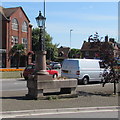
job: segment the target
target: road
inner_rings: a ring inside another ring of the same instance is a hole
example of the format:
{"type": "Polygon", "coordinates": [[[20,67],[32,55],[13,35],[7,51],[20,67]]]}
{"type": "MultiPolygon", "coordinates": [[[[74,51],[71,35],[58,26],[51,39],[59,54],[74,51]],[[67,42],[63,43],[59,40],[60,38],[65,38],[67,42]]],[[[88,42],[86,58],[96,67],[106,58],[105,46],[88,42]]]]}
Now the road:
{"type": "MultiPolygon", "coordinates": [[[[67,112],[59,113],[53,113],[39,114],[41,113],[37,114],[39,113],[35,114],[37,113],[27,116],[29,115],[23,116],[21,117],[24,118],[118,118],[118,110],[92,110],[94,111],[90,110],[88,111],[75,112],[71,112],[65,113],[67,112]]],[[[21,116],[17,116],[18,118],[21,116]]]]}
{"type": "MultiPolygon", "coordinates": [[[[25,78],[20,78],[22,79],[5,79],[1,80],[2,82],[2,89],[0,90],[5,91],[14,91],[23,90],[27,90],[26,84],[27,86],[27,81],[23,79],[25,78]]],[[[90,86],[95,85],[93,86],[97,85],[96,86],[101,84],[91,84],[87,85],[82,85],[77,87],[84,87],[87,86],[85,87],[90,86]]]]}
{"type": "Polygon", "coordinates": [[[0,90],[5,91],[14,91],[23,90],[27,90],[26,84],[28,83],[23,79],[22,78],[20,79],[7,79],[9,80],[5,79],[5,81],[3,78],[2,83],[2,89],[0,90]]]}
{"type": "MultiPolygon", "coordinates": [[[[21,79],[2,79],[4,80],[0,79],[0,81],[2,84],[2,89],[0,91],[2,90],[3,91],[17,91],[24,90],[28,90],[27,87],[27,82],[28,81],[24,80],[24,78],[19,78],[21,79]]],[[[101,91],[102,93],[101,88],[104,90],[105,88],[107,90],[108,88],[108,93],[110,88],[112,92],[113,90],[113,84],[109,83],[106,84],[105,87],[102,87],[102,84],[95,82],[93,83],[91,83],[87,85],[78,85],[77,88],[78,92],[80,89],[82,93],[82,89],[85,93],[86,90],[88,94],[89,89],[93,90],[91,91],[96,91],[96,89],[99,90],[100,88],[100,93],[101,91]]],[[[118,85],[117,86],[118,88],[118,85]]]]}
{"type": "MultiPolygon", "coordinates": [[[[69,108],[74,108],[89,107],[108,106],[118,106],[118,96],[116,95],[112,95],[113,91],[113,84],[106,84],[105,87],[102,87],[102,85],[98,83],[96,84],[94,83],[86,85],[78,85],[76,90],[78,95],[78,97],[76,98],[72,98],[66,99],[68,98],[63,99],[49,100],[28,100],[25,98],[25,94],[27,93],[26,81],[23,79],[11,79],[7,80],[3,79],[5,80],[1,80],[0,81],[2,81],[2,87],[3,93],[1,98],[2,100],[2,110],[5,111],[13,111],[32,110],[53,109],[64,108],[62,109],[69,108]]],[[[36,116],[33,112],[32,115],[32,117],[41,117],[41,118],[46,117],[50,118],[51,117],[55,117],[53,118],[60,117],[68,117],[72,118],[78,117],[76,118],[85,117],[85,118],[88,117],[94,116],[98,118],[98,117],[109,116],[110,118],[113,117],[117,116],[117,111],[113,112],[110,111],[106,112],[101,111],[97,112],[93,111],[91,112],[83,113],[76,113],[58,114],[58,113],[53,115],[49,114],[50,115],[43,115],[42,113],[42,117],[39,113],[41,113],[40,111],[36,116]]],[[[30,117],[28,116],[23,116],[26,117],[30,117]]],[[[29,112],[28,113],[30,116],[29,112]]],[[[47,113],[49,112],[44,112],[47,113]]]]}

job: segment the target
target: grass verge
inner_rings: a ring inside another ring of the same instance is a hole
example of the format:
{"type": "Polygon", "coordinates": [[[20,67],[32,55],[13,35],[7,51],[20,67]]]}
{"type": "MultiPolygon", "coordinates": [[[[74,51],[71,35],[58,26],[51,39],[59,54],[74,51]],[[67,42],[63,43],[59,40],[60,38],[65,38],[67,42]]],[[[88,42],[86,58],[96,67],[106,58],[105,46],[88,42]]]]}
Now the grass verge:
{"type": "Polygon", "coordinates": [[[23,71],[11,71],[9,72],[0,72],[0,77],[1,79],[14,78],[22,78],[21,73],[22,75],[23,71]]]}

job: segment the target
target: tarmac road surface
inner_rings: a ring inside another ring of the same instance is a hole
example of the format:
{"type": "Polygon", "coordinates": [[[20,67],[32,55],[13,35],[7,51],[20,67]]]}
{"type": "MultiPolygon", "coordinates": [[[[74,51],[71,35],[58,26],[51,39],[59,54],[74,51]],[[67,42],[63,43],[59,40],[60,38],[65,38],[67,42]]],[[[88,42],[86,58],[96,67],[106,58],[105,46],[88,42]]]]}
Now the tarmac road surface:
{"type": "Polygon", "coordinates": [[[19,78],[21,79],[3,79],[2,82],[2,89],[0,90],[5,91],[14,91],[27,90],[26,83],[27,85],[27,81],[24,80],[24,78],[19,78]]]}
{"type": "MultiPolygon", "coordinates": [[[[2,100],[2,110],[5,111],[14,111],[25,110],[44,109],[64,108],[71,108],[82,107],[86,107],[105,106],[118,106],[118,95],[113,95],[113,84],[106,84],[103,88],[101,84],[78,85],[77,90],[78,97],[73,98],[69,98],[52,100],[29,100],[25,98],[25,94],[26,95],[28,91],[24,89],[26,89],[26,81],[17,79],[18,80],[4,80],[3,83],[3,88],[1,100],[2,100]],[[13,89],[12,85],[17,87],[13,89]],[[22,87],[23,85],[23,89],[22,87]],[[4,85],[5,84],[7,85],[4,85]]],[[[118,93],[118,88],[117,90],[118,93]]],[[[118,87],[118,83],[117,86],[118,87]]]]}

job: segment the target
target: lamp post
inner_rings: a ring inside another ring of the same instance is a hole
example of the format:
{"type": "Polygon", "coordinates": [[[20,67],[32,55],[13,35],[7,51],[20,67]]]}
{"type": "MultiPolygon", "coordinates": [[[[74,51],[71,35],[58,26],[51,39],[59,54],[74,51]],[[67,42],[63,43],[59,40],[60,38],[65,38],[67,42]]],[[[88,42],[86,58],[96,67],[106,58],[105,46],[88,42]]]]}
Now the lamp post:
{"type": "Polygon", "coordinates": [[[73,30],[74,29],[70,29],[70,50],[71,48],[71,33],[73,30]]]}
{"type": "Polygon", "coordinates": [[[37,17],[36,18],[37,23],[39,28],[40,28],[39,40],[39,44],[40,44],[37,52],[36,53],[36,64],[35,68],[36,72],[35,72],[29,76],[28,81],[27,79],[28,94],[26,94],[26,97],[34,99],[37,99],[43,97],[44,90],[48,90],[47,91],[50,89],[51,90],[55,89],[56,92],[56,89],[60,89],[60,93],[74,93],[77,85],[77,80],[75,79],[71,80],[67,79],[63,80],[54,80],[52,76],[48,74],[48,72],[46,70],[46,53],[44,45],[44,39],[43,35],[44,37],[43,31],[45,31],[45,22],[46,18],[42,16],[41,12],[39,12],[39,16],[37,17]]]}
{"type": "Polygon", "coordinates": [[[73,30],[74,29],[70,29],[70,56],[72,59],[71,52],[71,33],[73,30]]]}
{"type": "Polygon", "coordinates": [[[40,28],[39,39],[39,45],[38,49],[36,53],[36,67],[35,68],[37,72],[37,74],[48,74],[46,71],[46,54],[44,42],[44,39],[45,35],[44,37],[45,32],[44,34],[45,30],[45,22],[46,18],[43,16],[42,15],[41,11],[39,11],[39,14],[37,18],[36,16],[36,21],[39,28],[40,28]]]}

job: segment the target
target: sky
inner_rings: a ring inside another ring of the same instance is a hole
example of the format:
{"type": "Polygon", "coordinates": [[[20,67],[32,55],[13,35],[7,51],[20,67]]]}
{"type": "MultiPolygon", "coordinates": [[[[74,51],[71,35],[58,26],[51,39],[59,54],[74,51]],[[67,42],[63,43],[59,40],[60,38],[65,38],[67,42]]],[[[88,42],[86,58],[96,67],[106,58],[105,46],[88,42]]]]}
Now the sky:
{"type": "MultiPolygon", "coordinates": [[[[46,22],[46,31],[51,35],[53,44],[59,44],[59,47],[64,46],[73,48],[80,49],[84,41],[87,41],[89,36],[92,34],[93,35],[97,31],[100,37],[104,37],[107,35],[110,37],[115,38],[117,42],[118,40],[118,2],[114,1],[110,2],[95,2],[95,0],[91,2],[64,2],[60,1],[56,2],[52,1],[53,2],[46,2],[45,10],[46,22]],[[71,35],[71,39],[70,36],[70,31],[72,28],[71,35]]],[[[28,2],[31,0],[24,2],[16,2],[12,1],[10,2],[2,1],[2,6],[6,8],[13,7],[17,7],[21,6],[25,12],[29,19],[31,24],[33,25],[33,28],[37,27],[37,24],[35,19],[38,15],[41,10],[43,14],[44,12],[44,6],[43,2],[44,0],[40,2],[36,1],[37,2],[28,2]]]]}

